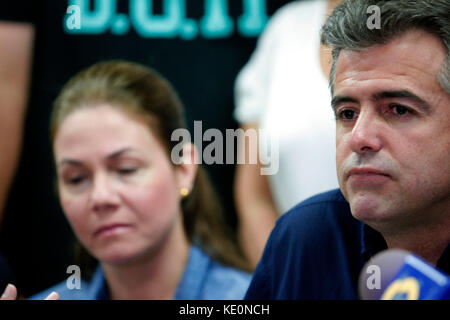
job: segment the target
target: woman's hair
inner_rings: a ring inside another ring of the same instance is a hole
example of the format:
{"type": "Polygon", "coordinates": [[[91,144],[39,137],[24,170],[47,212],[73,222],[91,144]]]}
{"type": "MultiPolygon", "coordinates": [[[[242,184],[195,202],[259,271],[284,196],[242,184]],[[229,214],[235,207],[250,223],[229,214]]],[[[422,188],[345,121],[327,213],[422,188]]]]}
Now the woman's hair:
{"type": "MultiPolygon", "coordinates": [[[[173,131],[179,128],[186,128],[183,107],[177,94],[168,81],[157,72],[141,65],[124,61],[111,61],[98,63],[82,71],[76,75],[65,85],[54,103],[50,126],[50,136],[53,143],[59,127],[65,118],[74,111],[83,108],[93,107],[106,103],[148,123],[150,131],[155,135],[165,148],[169,159],[171,151],[178,141],[172,141],[171,136],[173,131]]],[[[249,270],[248,264],[244,259],[231,232],[226,226],[222,208],[204,169],[199,166],[191,193],[181,201],[183,216],[184,229],[189,241],[200,245],[212,258],[225,264],[245,270],[249,270]]],[[[77,243],[78,261],[91,271],[95,260],[86,256],[87,252],[77,243]]]]}

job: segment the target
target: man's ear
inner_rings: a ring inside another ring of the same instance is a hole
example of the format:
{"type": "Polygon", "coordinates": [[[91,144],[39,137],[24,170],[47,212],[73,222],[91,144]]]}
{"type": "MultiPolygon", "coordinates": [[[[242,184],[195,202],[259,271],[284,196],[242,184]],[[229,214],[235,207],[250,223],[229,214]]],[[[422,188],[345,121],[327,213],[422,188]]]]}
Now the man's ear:
{"type": "Polygon", "coordinates": [[[198,168],[199,157],[196,147],[191,143],[185,143],[182,149],[182,154],[180,164],[175,166],[176,170],[176,175],[179,188],[187,188],[189,192],[192,190],[198,168]]]}

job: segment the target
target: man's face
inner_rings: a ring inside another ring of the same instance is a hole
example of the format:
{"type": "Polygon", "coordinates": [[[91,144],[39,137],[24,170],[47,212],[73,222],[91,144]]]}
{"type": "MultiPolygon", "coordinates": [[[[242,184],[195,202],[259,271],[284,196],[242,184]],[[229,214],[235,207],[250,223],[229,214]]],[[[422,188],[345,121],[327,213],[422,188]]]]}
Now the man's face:
{"type": "Polygon", "coordinates": [[[440,87],[437,77],[445,57],[446,49],[438,38],[424,31],[414,30],[392,40],[385,45],[373,47],[360,52],[350,51],[342,51],[337,62],[335,88],[332,102],[337,118],[337,142],[337,170],[340,187],[345,197],[350,203],[352,214],[357,218],[376,228],[389,228],[422,223],[439,215],[448,215],[450,210],[450,95],[440,87]]]}

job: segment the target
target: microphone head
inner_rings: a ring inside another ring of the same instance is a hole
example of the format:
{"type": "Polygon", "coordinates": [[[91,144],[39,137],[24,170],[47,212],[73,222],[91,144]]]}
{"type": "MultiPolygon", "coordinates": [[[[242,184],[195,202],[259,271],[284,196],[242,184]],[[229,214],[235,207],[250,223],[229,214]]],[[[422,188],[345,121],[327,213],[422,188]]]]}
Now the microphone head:
{"type": "Polygon", "coordinates": [[[402,267],[406,257],[410,254],[407,251],[399,249],[392,249],[390,250],[386,250],[379,253],[372,257],[365,265],[361,271],[359,279],[359,295],[362,300],[379,300],[384,291],[393,278],[394,278],[402,267]]]}

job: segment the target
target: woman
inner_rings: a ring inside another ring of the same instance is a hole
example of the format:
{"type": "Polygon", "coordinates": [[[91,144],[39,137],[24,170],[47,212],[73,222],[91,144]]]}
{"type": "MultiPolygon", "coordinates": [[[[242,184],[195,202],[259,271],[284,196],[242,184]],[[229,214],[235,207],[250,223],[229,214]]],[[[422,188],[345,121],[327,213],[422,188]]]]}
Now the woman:
{"type": "MultiPolygon", "coordinates": [[[[65,214],[82,246],[100,262],[90,281],[81,283],[81,289],[68,289],[66,281],[31,298],[42,299],[54,290],[63,299],[242,299],[250,281],[250,275],[242,270],[249,269],[224,229],[219,205],[204,172],[195,163],[196,151],[192,143],[185,143],[176,166],[171,158],[171,151],[178,142],[170,140],[174,129],[185,128],[182,106],[170,84],[157,73],[142,66],[128,62],[115,61],[97,64],[75,76],[63,89],[56,101],[51,122],[51,136],[57,173],[59,197],[65,214]]],[[[82,265],[81,272],[86,272],[82,265]]]]}

